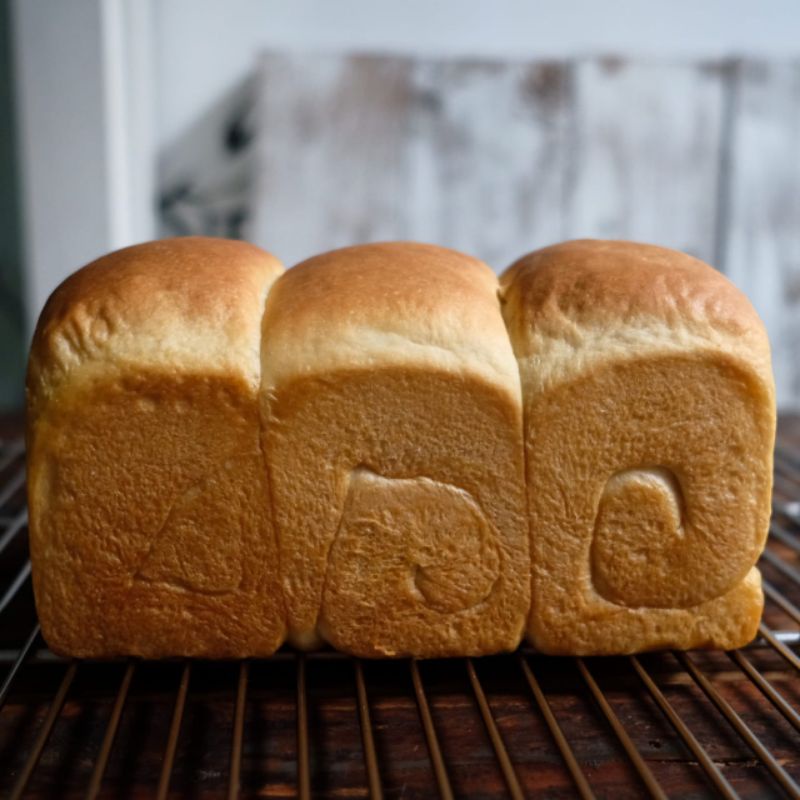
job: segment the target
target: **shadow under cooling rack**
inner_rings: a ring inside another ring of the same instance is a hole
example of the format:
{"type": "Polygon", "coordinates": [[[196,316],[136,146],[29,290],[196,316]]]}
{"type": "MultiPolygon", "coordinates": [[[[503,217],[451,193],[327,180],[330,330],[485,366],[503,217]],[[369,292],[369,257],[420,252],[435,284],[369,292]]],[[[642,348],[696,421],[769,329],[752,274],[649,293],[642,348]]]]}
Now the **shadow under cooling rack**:
{"type": "Polygon", "coordinates": [[[85,662],[62,660],[48,651],[40,637],[33,607],[28,556],[22,444],[11,438],[0,447],[0,795],[12,797],[445,797],[539,796],[554,797],[800,797],[800,514],[800,419],[781,419],[776,456],[774,514],[768,546],[761,561],[767,603],[758,641],[746,649],[732,652],[659,653],[633,657],[579,659],[542,657],[524,647],[515,654],[478,659],[364,662],[328,650],[303,656],[284,649],[271,659],[239,662],[85,662]]]}

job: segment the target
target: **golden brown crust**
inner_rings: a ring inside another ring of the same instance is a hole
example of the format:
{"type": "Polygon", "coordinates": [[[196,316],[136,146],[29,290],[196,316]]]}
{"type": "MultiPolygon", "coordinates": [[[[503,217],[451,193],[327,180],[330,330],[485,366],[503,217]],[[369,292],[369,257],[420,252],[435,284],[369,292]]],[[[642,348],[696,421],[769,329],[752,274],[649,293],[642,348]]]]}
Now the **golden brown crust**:
{"type": "Polygon", "coordinates": [[[261,450],[258,400],[261,320],[267,291],[283,267],[271,256],[247,243],[188,237],[141,245],[110,254],[77,272],[55,291],[41,316],[32,347],[28,377],[28,482],[33,580],[43,635],[56,651],[79,657],[107,657],[115,655],[237,657],[271,654],[283,640],[286,625],[274,534],[267,502],[266,470],[261,450]]]}
{"type": "Polygon", "coordinates": [[[760,571],[754,567],[741,582],[724,595],[692,608],[660,609],[648,613],[632,614],[626,609],[606,608],[599,614],[559,615],[554,607],[547,608],[547,615],[532,617],[528,637],[540,651],[548,655],[573,656],[622,655],[658,650],[721,649],[729,650],[742,647],[753,641],[757,633],[764,605],[760,571]]]}
{"type": "Polygon", "coordinates": [[[525,526],[519,376],[499,309],[496,278],[486,265],[456,252],[426,245],[391,243],[348,248],[321,255],[291,270],[276,283],[266,306],[262,359],[262,411],[292,642],[303,647],[318,643],[320,634],[342,650],[368,656],[485,654],[517,645],[528,605],[528,540],[525,526]]]}
{"type": "Polygon", "coordinates": [[[496,279],[489,267],[477,259],[456,251],[436,246],[410,242],[387,242],[346,247],[315,256],[293,267],[276,287],[269,303],[274,325],[288,328],[291,334],[304,332],[321,324],[350,324],[354,317],[365,326],[377,328],[400,327],[406,319],[449,316],[455,308],[472,319],[492,322],[495,310],[485,297],[494,291],[496,279]]]}
{"type": "Polygon", "coordinates": [[[529,604],[528,532],[524,517],[524,487],[520,408],[495,386],[425,369],[403,369],[392,366],[375,370],[360,369],[297,380],[279,390],[272,399],[266,443],[292,641],[304,647],[319,641],[314,629],[340,650],[368,657],[411,655],[428,657],[489,654],[517,646],[529,604]]]}
{"type": "Polygon", "coordinates": [[[72,274],[52,294],[41,313],[31,347],[28,382],[33,392],[49,392],[67,375],[92,362],[140,363],[170,371],[177,369],[243,374],[256,386],[258,382],[258,353],[260,345],[260,321],[267,288],[283,269],[278,259],[248,243],[204,237],[182,237],[140,244],[108,254],[72,274]]]}
{"type": "Polygon", "coordinates": [[[489,267],[476,259],[446,248],[406,242],[390,242],[344,248],[313,257],[285,273],[271,291],[265,316],[264,339],[270,342],[269,357],[262,362],[263,382],[272,387],[296,377],[343,368],[386,365],[413,366],[426,365],[458,374],[466,372],[506,383],[510,392],[518,395],[518,377],[496,300],[497,280],[489,267]]]}
{"type": "Polygon", "coordinates": [[[622,242],[573,241],[528,255],[502,277],[502,316],[495,275],[477,259],[430,245],[389,243],[346,248],[315,257],[284,274],[277,260],[248,244],[188,237],[142,245],[108,255],[75,274],[53,293],[36,328],[29,368],[28,463],[33,580],[43,633],[54,650],[73,656],[264,656],[281,644],[288,624],[295,644],[327,641],[357,655],[478,655],[516,647],[529,609],[528,634],[540,650],[563,654],[620,653],[664,647],[738,647],[754,635],[763,600],[755,563],[767,531],[775,419],[774,390],[764,329],[745,297],[709,266],[673,250],[622,242]]]}
{"type": "Polygon", "coordinates": [[[278,576],[276,543],[266,503],[266,473],[259,443],[259,420],[255,394],[242,379],[129,371],[124,378],[96,380],[62,391],[32,428],[28,460],[29,528],[36,605],[44,637],[53,650],[70,656],[100,658],[127,655],[153,658],[179,656],[226,658],[269,655],[284,641],[285,617],[278,576]]]}
{"type": "Polygon", "coordinates": [[[753,331],[763,336],[763,325],[745,295],[713,268],[696,258],[668,248],[625,241],[584,239],[562,243],[535,251],[517,260],[500,278],[501,290],[506,297],[513,291],[520,310],[522,324],[543,328],[549,323],[557,323],[567,318],[579,324],[589,324],[606,320],[615,325],[624,325],[644,316],[658,317],[669,323],[682,326],[707,325],[733,335],[741,335],[753,331]]]}
{"type": "Polygon", "coordinates": [[[619,653],[664,647],[739,646],[754,634],[763,599],[754,565],[764,545],[769,520],[775,423],[774,389],[765,330],[748,302],[725,278],[703,263],[673,251],[631,243],[580,241],[548,248],[521,259],[503,276],[504,315],[519,364],[525,414],[526,469],[532,544],[532,605],[527,635],[544,652],[564,654],[619,653]]]}

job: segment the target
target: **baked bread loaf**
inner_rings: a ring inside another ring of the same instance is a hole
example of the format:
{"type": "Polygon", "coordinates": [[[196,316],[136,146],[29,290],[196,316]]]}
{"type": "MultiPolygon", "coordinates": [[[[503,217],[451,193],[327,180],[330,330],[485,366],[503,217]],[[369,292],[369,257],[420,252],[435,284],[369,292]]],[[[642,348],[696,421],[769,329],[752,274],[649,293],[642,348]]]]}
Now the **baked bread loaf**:
{"type": "Polygon", "coordinates": [[[103,257],[70,277],[54,292],[41,315],[32,344],[28,377],[28,474],[31,552],[36,603],[44,637],[54,650],[71,656],[104,657],[117,655],[235,657],[269,655],[284,641],[285,615],[259,435],[260,329],[267,291],[283,269],[272,256],[246,243],[200,238],[181,238],[132,247],[103,257]]]}
{"type": "Polygon", "coordinates": [[[324,643],[364,657],[482,655],[515,648],[525,630],[537,649],[556,654],[618,654],[667,647],[736,647],[753,639],[764,603],[756,563],[768,530],[775,426],[774,393],[767,337],[751,305],[724,277],[694,258],[661,248],[622,242],[575,241],[532,253],[497,279],[484,263],[428,244],[394,243],[351,247],[318,256],[286,272],[275,258],[247,243],[184,237],[128,248],[89,264],[62,284],[48,301],[34,335],[28,373],[28,481],[34,590],[44,636],[54,650],[73,657],[268,656],[286,639],[305,649],[324,643]]]}
{"type": "Polygon", "coordinates": [[[763,605],[760,576],[754,565],[765,543],[770,512],[775,406],[769,347],[764,328],[747,299],[721,275],[695,258],[662,248],[623,242],[576,241],[540,250],[517,261],[501,278],[503,311],[520,370],[525,413],[526,467],[532,543],[532,604],[527,636],[538,649],[552,654],[620,654],[657,648],[736,647],[754,638],[763,605]]]}
{"type": "Polygon", "coordinates": [[[291,642],[301,647],[315,646],[322,638],[341,650],[367,657],[410,655],[425,657],[492,653],[517,647],[529,607],[529,549],[525,507],[519,375],[499,307],[496,277],[486,265],[460,253],[422,244],[392,243],[345,248],[313,258],[283,274],[269,294],[263,327],[262,413],[291,642]]]}

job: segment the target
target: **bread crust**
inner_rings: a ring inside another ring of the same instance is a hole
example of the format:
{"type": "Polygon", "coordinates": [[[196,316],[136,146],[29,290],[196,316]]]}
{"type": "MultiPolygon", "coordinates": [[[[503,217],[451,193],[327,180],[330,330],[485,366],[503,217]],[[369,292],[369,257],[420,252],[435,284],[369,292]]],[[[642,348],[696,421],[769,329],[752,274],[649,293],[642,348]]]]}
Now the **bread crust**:
{"type": "Polygon", "coordinates": [[[362,657],[480,655],[515,648],[524,630],[541,651],[562,654],[624,653],[666,647],[737,647],[755,636],[763,600],[756,562],[768,532],[775,423],[775,397],[766,332],[746,297],[710,266],[674,250],[626,242],[582,240],[549,247],[520,259],[498,280],[484,263],[455,251],[423,244],[395,242],[345,248],[314,257],[285,273],[276,258],[246,243],[191,237],[138,245],[103,257],[69,277],[49,299],[35,331],[28,369],[28,482],[33,581],[44,636],[53,649],[68,656],[267,656],[287,635],[302,648],[327,642],[362,657]]]}
{"type": "Polygon", "coordinates": [[[514,297],[518,323],[523,328],[543,328],[569,320],[577,324],[592,327],[608,324],[617,327],[636,323],[643,317],[654,317],[684,327],[710,328],[733,335],[765,341],[763,324],[745,295],[711,266],[685,253],[659,246],[625,241],[584,239],[553,245],[523,256],[511,265],[500,278],[504,298],[514,297]]]}
{"type": "Polygon", "coordinates": [[[267,291],[283,268],[274,257],[248,244],[189,236],[136,246],[106,256],[78,271],[54,291],[41,316],[32,344],[28,375],[27,455],[31,553],[37,609],[45,638],[55,651],[78,657],[109,657],[118,655],[236,657],[271,654],[284,639],[285,616],[272,522],[267,502],[266,470],[261,450],[259,408],[261,321],[267,291]]]}
{"type": "Polygon", "coordinates": [[[269,346],[261,366],[264,386],[275,386],[298,377],[355,367],[410,366],[474,375],[504,387],[514,396],[519,395],[519,378],[496,301],[497,279],[489,267],[477,259],[442,247],[408,242],[390,242],[348,247],[318,255],[290,269],[275,285],[268,300],[263,337],[269,346]]]}
{"type": "Polygon", "coordinates": [[[496,278],[485,264],[455,251],[411,243],[387,243],[347,248],[315,257],[287,272],[271,291],[264,323],[262,413],[289,615],[290,640],[307,648],[325,639],[340,649],[365,656],[483,654],[517,646],[528,605],[528,538],[525,526],[519,376],[499,309],[496,278]],[[478,588],[472,592],[459,588],[472,583],[478,588]]]}
{"type": "Polygon", "coordinates": [[[90,370],[95,363],[112,370],[122,364],[138,364],[167,371],[204,372],[242,376],[254,388],[259,385],[260,323],[268,287],[285,270],[275,257],[248,243],[205,237],[180,237],[131,246],[105,255],[72,274],[54,290],[41,313],[31,345],[28,375],[29,402],[35,405],[41,397],[48,397],[64,380],[75,381],[83,370],[90,370]]]}
{"type": "Polygon", "coordinates": [[[775,397],[769,343],[764,326],[746,296],[716,270],[698,259],[667,248],[624,241],[580,240],[547,247],[520,258],[500,276],[502,309],[523,382],[529,393],[575,378],[593,366],[619,359],[704,349],[742,360],[748,370],[756,374],[767,392],[775,397]]]}
{"type": "Polygon", "coordinates": [[[763,602],[755,564],[766,540],[769,521],[775,427],[775,396],[766,333],[755,311],[742,293],[710,266],[674,250],[627,242],[582,240],[549,247],[520,259],[500,277],[503,312],[520,369],[525,419],[526,465],[532,544],[532,605],[527,635],[542,651],[563,654],[621,653],[665,647],[737,647],[754,637],[763,602]]]}

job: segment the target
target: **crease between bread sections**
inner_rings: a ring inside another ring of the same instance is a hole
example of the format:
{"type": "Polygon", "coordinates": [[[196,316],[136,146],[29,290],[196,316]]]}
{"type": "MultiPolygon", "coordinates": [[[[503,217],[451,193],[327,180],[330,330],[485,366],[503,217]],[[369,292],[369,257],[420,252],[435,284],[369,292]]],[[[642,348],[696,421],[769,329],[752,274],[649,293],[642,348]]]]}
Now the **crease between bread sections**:
{"type": "Polygon", "coordinates": [[[524,256],[499,276],[480,260],[442,247],[405,242],[360,245],[318,255],[288,270],[273,256],[245,242],[186,237],[142,244],[110,254],[74,273],[53,292],[39,319],[29,358],[27,444],[31,557],[37,611],[49,646],[74,657],[264,657],[286,642],[304,650],[326,645],[363,657],[482,655],[513,650],[524,638],[543,653],[578,655],[631,653],[664,648],[736,648],[755,637],[764,603],[757,563],[769,529],[776,395],[765,329],[746,297],[712,267],[674,250],[628,242],[584,240],[555,245],[524,256]]]}

